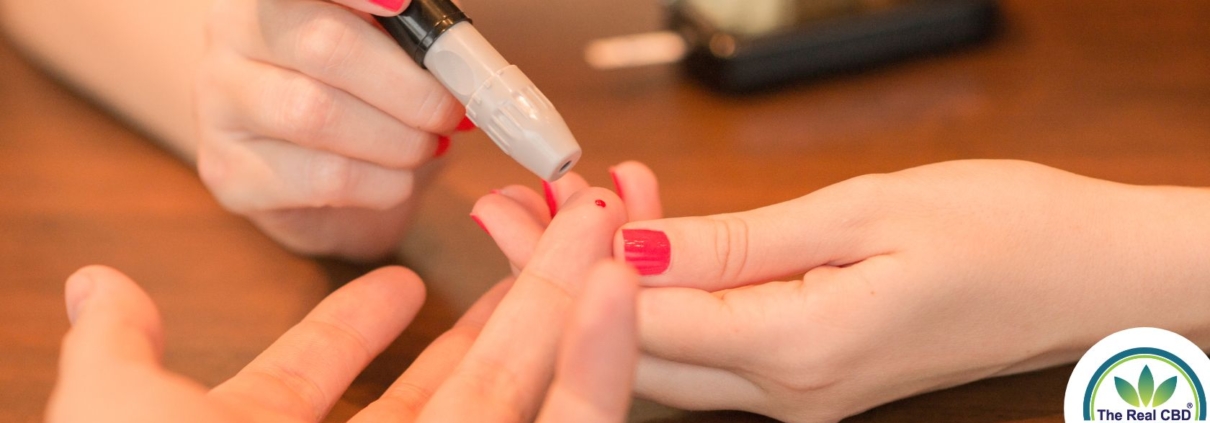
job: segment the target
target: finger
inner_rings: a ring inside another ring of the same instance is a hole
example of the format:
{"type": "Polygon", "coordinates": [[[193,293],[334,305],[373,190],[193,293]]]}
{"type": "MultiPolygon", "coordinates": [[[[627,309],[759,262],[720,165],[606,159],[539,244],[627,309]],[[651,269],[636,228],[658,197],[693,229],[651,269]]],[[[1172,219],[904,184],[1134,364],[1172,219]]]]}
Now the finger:
{"type": "Polygon", "coordinates": [[[205,389],[192,381],[168,373],[161,368],[162,336],[161,320],[154,304],[141,288],[119,271],[99,266],[90,266],[77,271],[66,282],[66,297],[69,317],[74,323],[63,343],[58,379],[46,409],[46,422],[147,422],[180,421],[180,416],[188,416],[194,421],[220,421],[231,416],[216,410],[204,400],[205,389]]]}
{"type": "Polygon", "coordinates": [[[753,410],[765,395],[760,387],[732,372],[715,368],[691,365],[644,355],[639,360],[634,392],[637,396],[669,406],[687,410],[753,410]]]}
{"type": "Polygon", "coordinates": [[[252,140],[248,141],[203,144],[199,148],[199,172],[203,180],[223,205],[234,212],[245,214],[266,210],[300,208],[345,207],[387,210],[399,205],[411,196],[414,185],[413,171],[386,168],[362,161],[323,151],[309,149],[278,140],[252,140]]]}
{"type": "Polygon", "coordinates": [[[591,186],[579,174],[573,171],[566,174],[556,182],[552,182],[542,181],[545,197],[548,207],[551,216],[555,216],[567,200],[582,190],[591,186]]]}
{"type": "Polygon", "coordinates": [[[410,5],[411,0],[332,0],[336,3],[364,12],[382,16],[390,16],[397,15],[410,5]]]}
{"type": "Polygon", "coordinates": [[[627,161],[611,168],[610,173],[617,193],[624,201],[631,221],[639,221],[659,219],[663,217],[662,205],[659,196],[658,182],[654,173],[645,165],[636,161],[627,161]]]}
{"type": "Polygon", "coordinates": [[[414,421],[420,411],[465,355],[500,302],[513,284],[513,279],[509,278],[497,284],[477,301],[455,324],[452,328],[433,341],[409,367],[387,390],[380,399],[372,403],[355,416],[349,423],[404,422],[414,421]]]}
{"type": "Polygon", "coordinates": [[[645,286],[681,286],[713,291],[761,282],[794,274],[825,264],[839,265],[852,263],[887,251],[877,238],[869,236],[870,226],[866,224],[869,212],[859,205],[878,193],[848,190],[843,192],[826,189],[802,198],[750,211],[702,217],[677,218],[630,223],[615,236],[614,252],[639,269],[645,286]],[[852,195],[861,195],[863,199],[853,199],[852,195]]]}
{"type": "Polygon", "coordinates": [[[593,264],[610,256],[610,236],[626,219],[619,199],[610,191],[594,188],[585,190],[570,200],[542,237],[531,260],[482,332],[480,337],[451,377],[434,396],[418,421],[497,421],[510,422],[531,420],[553,372],[557,346],[572,299],[578,295],[587,272],[593,264]]]}
{"type": "Polygon", "coordinates": [[[64,342],[61,360],[64,379],[86,377],[81,375],[134,366],[158,367],[162,349],[162,328],[159,314],[154,304],[144,291],[122,273],[103,266],[90,266],[81,269],[68,278],[65,291],[69,319],[74,322],[64,342]]]}
{"type": "Polygon", "coordinates": [[[326,151],[386,167],[404,169],[415,168],[433,158],[437,152],[437,136],[408,126],[384,112],[345,92],[302,74],[263,63],[230,57],[227,65],[217,66],[207,77],[216,79],[212,86],[221,87],[221,92],[211,94],[226,97],[217,102],[214,112],[225,114],[222,121],[235,122],[243,130],[261,138],[284,140],[308,148],[326,151]]]}
{"type": "Polygon", "coordinates": [[[302,421],[320,421],[367,364],[401,333],[414,317],[424,300],[424,288],[418,277],[410,271],[399,267],[390,267],[375,271],[339,289],[324,300],[296,326],[291,329],[233,378],[215,388],[211,393],[212,398],[237,406],[250,406],[271,410],[302,421]]]}
{"type": "Polygon", "coordinates": [[[264,38],[263,52],[252,49],[251,55],[255,58],[294,69],[361,99],[407,125],[429,132],[451,134],[465,117],[465,109],[448,90],[404,52],[394,40],[370,23],[339,7],[321,2],[278,0],[272,4],[274,19],[261,19],[264,32],[254,35],[264,38]]]}
{"type": "Polygon", "coordinates": [[[490,194],[479,199],[472,210],[472,216],[489,234],[514,267],[523,268],[527,265],[544,232],[545,228],[526,207],[508,197],[496,194],[490,194]]]}
{"type": "Polygon", "coordinates": [[[753,353],[752,346],[758,344],[757,333],[751,326],[753,318],[747,313],[764,311],[751,302],[737,302],[750,296],[734,295],[742,289],[717,294],[689,288],[649,288],[640,291],[638,303],[640,330],[640,343],[644,351],[654,356],[685,363],[712,367],[729,368],[746,361],[753,353]]]}
{"type": "Polygon", "coordinates": [[[497,193],[513,200],[524,207],[536,221],[540,222],[543,228],[550,224],[551,217],[544,197],[528,187],[520,185],[511,185],[501,189],[497,193]]]}
{"type": "Polygon", "coordinates": [[[635,306],[638,275],[627,265],[606,261],[595,266],[587,279],[584,293],[577,299],[575,312],[561,343],[556,374],[537,422],[588,422],[612,423],[624,421],[629,408],[630,396],[638,355],[635,306]]]}

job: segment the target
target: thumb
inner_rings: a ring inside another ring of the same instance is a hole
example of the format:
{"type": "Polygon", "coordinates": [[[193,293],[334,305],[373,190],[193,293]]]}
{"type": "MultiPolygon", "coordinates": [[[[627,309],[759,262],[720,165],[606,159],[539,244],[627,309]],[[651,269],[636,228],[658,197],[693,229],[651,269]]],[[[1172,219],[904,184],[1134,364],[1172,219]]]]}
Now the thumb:
{"type": "Polygon", "coordinates": [[[644,286],[693,288],[714,291],[800,275],[820,265],[842,265],[858,262],[879,252],[867,241],[868,221],[860,207],[852,207],[853,201],[839,201],[827,189],[798,199],[750,211],[699,217],[674,218],[630,223],[623,226],[614,236],[614,254],[638,268],[644,286]]]}
{"type": "Polygon", "coordinates": [[[90,266],[80,270],[68,278],[65,291],[69,318],[74,324],[64,341],[61,361],[64,377],[70,378],[80,373],[103,369],[113,369],[115,364],[143,364],[157,366],[162,349],[162,329],[159,313],[148,295],[124,274],[110,268],[99,266],[90,266]]]}

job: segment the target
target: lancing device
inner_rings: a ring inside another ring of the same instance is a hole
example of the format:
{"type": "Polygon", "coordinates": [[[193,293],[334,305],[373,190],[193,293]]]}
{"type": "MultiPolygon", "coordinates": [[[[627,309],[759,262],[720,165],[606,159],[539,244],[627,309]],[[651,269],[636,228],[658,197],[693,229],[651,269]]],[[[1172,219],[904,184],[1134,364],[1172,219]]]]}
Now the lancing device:
{"type": "Polygon", "coordinates": [[[505,60],[472,25],[471,21],[451,0],[414,0],[400,15],[392,17],[377,17],[378,21],[416,62],[428,70],[466,107],[467,117],[479,127],[507,154],[533,173],[548,181],[557,180],[573,167],[582,155],[581,149],[563,119],[550,102],[518,68],[505,60]]]}

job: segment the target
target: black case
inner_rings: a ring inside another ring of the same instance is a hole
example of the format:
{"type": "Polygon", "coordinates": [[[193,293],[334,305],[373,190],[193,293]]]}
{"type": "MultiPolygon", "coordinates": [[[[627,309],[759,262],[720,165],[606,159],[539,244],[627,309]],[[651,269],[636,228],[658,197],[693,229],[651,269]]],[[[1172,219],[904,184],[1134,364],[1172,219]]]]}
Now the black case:
{"type": "Polygon", "coordinates": [[[688,74],[714,88],[728,92],[745,92],[770,88],[787,82],[868,67],[918,55],[943,51],[986,39],[996,31],[999,12],[995,0],[923,0],[882,11],[818,21],[758,37],[748,37],[722,32],[685,2],[677,1],[669,5],[669,27],[683,34],[690,43],[690,51],[683,64],[688,74]]]}

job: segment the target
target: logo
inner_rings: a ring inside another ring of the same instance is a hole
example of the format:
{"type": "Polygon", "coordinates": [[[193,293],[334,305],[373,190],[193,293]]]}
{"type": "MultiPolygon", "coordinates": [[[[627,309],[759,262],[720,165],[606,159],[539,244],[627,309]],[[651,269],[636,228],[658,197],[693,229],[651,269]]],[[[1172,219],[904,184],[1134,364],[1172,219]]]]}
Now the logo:
{"type": "Polygon", "coordinates": [[[1078,363],[1068,383],[1064,406],[1065,422],[1095,421],[1205,421],[1207,416],[1207,401],[1201,377],[1210,377],[1210,359],[1199,347],[1176,333],[1154,328],[1134,328],[1110,335],[1093,346],[1078,363]]]}

